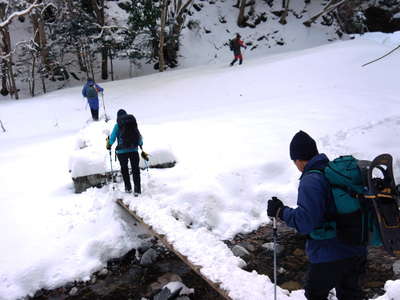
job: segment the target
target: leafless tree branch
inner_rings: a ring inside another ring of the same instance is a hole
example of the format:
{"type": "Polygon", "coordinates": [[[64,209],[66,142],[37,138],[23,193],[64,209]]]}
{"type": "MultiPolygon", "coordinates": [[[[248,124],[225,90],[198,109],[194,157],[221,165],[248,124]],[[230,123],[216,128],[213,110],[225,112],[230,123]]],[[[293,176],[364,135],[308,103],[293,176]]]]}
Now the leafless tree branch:
{"type": "Polygon", "coordinates": [[[38,0],[35,1],[35,2],[26,9],[18,12],[15,12],[9,16],[6,20],[0,23],[0,29],[1,29],[7,26],[11,23],[13,19],[28,14],[34,9],[42,6],[42,4],[38,4],[38,0]]]}
{"type": "Polygon", "coordinates": [[[3,125],[2,121],[0,119],[0,125],[4,133],[5,131],[6,133],[6,130],[4,126],[3,125]]]}
{"type": "Polygon", "coordinates": [[[385,57],[389,55],[395,51],[400,48],[400,45],[396,47],[384,55],[367,63],[363,64],[362,67],[366,66],[375,62],[379,60],[384,58],[385,57]]]}

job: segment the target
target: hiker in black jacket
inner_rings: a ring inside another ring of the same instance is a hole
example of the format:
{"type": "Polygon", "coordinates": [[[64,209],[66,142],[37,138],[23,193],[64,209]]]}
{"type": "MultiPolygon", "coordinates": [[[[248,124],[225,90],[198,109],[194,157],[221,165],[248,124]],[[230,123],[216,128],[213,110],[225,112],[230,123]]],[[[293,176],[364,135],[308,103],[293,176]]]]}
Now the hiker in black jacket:
{"type": "Polygon", "coordinates": [[[241,65],[243,61],[243,57],[241,53],[241,47],[247,49],[247,47],[241,39],[240,40],[241,36],[239,33],[237,33],[235,38],[231,41],[231,50],[233,51],[234,55],[234,60],[229,64],[232,66],[234,65],[237,60],[239,60],[239,64],[241,65]]]}

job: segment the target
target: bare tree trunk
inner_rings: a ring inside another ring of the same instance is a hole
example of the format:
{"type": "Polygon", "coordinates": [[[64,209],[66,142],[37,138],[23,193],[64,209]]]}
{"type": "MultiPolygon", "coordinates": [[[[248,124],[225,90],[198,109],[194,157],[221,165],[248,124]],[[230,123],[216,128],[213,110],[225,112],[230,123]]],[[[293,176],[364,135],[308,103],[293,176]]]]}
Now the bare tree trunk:
{"type": "Polygon", "coordinates": [[[87,72],[87,69],[84,64],[82,57],[81,50],[80,52],[79,46],[76,46],[76,53],[77,57],[80,70],[84,72],[87,72]]]}
{"type": "Polygon", "coordinates": [[[1,30],[2,37],[3,41],[3,50],[2,48],[3,55],[9,55],[6,59],[7,77],[8,75],[10,85],[8,86],[10,87],[9,91],[11,96],[15,96],[15,99],[18,100],[19,98],[18,92],[15,81],[15,77],[13,71],[13,66],[11,48],[11,40],[9,31],[8,26],[4,26],[1,30]]]}
{"type": "Polygon", "coordinates": [[[108,54],[107,56],[108,51],[107,47],[103,46],[101,50],[101,78],[104,80],[108,79],[108,54]]]}
{"type": "Polygon", "coordinates": [[[5,96],[8,95],[9,92],[7,84],[7,71],[6,62],[5,60],[1,60],[1,80],[2,82],[1,95],[5,96]]]}
{"type": "Polygon", "coordinates": [[[35,70],[36,58],[34,54],[32,54],[32,62],[31,79],[31,96],[34,97],[35,93],[35,70]]]}
{"type": "MultiPolygon", "coordinates": [[[[104,0],[100,0],[100,8],[97,0],[91,0],[91,4],[94,11],[95,12],[98,24],[102,27],[105,25],[104,6],[104,0]]],[[[104,80],[108,79],[108,57],[107,48],[103,46],[101,50],[101,64],[102,68],[101,69],[101,78],[104,80]]]]}
{"type": "Polygon", "coordinates": [[[332,11],[338,7],[338,6],[342,4],[347,0],[331,0],[325,7],[321,12],[315,15],[303,23],[305,26],[309,27],[313,23],[320,17],[332,11]]]}
{"type": "Polygon", "coordinates": [[[162,72],[164,71],[165,67],[164,50],[165,32],[166,14],[167,16],[166,10],[167,12],[167,1],[169,0],[164,0],[162,1],[161,14],[161,21],[159,37],[159,71],[162,72]]]}
{"type": "MultiPolygon", "coordinates": [[[[13,71],[12,56],[11,49],[11,41],[8,23],[9,24],[11,22],[10,18],[9,21],[1,26],[0,31],[2,41],[1,46],[1,54],[3,57],[8,55],[8,57],[4,58],[5,68],[5,74],[2,75],[6,77],[5,83],[7,81],[7,77],[9,82],[9,92],[11,97],[15,96],[15,99],[19,99],[19,97],[15,82],[13,71]]],[[[0,6],[0,20],[6,20],[6,14],[7,4],[2,3],[0,6]]],[[[4,82],[4,77],[3,78],[2,82],[4,82]]]]}
{"type": "Polygon", "coordinates": [[[39,47],[42,63],[45,67],[50,72],[51,68],[49,60],[49,53],[47,45],[47,41],[44,24],[43,19],[38,13],[35,13],[31,15],[31,16],[34,32],[34,40],[35,42],[39,47]]]}
{"type": "Polygon", "coordinates": [[[10,53],[8,61],[8,69],[10,84],[10,93],[15,96],[15,99],[18,100],[19,98],[18,90],[16,86],[15,77],[13,71],[13,65],[12,58],[12,54],[10,53]]]}
{"type": "Polygon", "coordinates": [[[181,33],[182,27],[185,21],[186,14],[186,10],[193,1],[194,0],[188,0],[183,4],[181,0],[180,0],[176,3],[175,1],[174,14],[175,22],[174,22],[172,30],[172,35],[170,39],[169,54],[169,58],[171,62],[175,63],[176,60],[177,62],[177,53],[179,50],[179,38],[181,33]]]}
{"type": "Polygon", "coordinates": [[[109,48],[109,56],[110,62],[110,66],[111,80],[114,81],[114,74],[113,61],[113,57],[112,52],[109,48]]]}
{"type": "Polygon", "coordinates": [[[89,67],[88,62],[86,56],[85,48],[82,42],[80,42],[80,50],[79,50],[81,58],[82,58],[82,63],[84,67],[84,71],[86,72],[86,76],[89,77],[89,67]]]}
{"type": "Polygon", "coordinates": [[[240,4],[239,11],[238,19],[237,23],[239,27],[244,27],[246,22],[244,14],[245,13],[246,1],[247,0],[240,0],[240,4]]]}
{"type": "Polygon", "coordinates": [[[41,76],[42,88],[44,94],[48,93],[47,92],[45,81],[45,80],[44,76],[41,76]]]}
{"type": "Polygon", "coordinates": [[[280,19],[279,22],[284,25],[287,24],[286,17],[287,19],[288,13],[290,0],[282,0],[282,5],[283,11],[280,19]]]}

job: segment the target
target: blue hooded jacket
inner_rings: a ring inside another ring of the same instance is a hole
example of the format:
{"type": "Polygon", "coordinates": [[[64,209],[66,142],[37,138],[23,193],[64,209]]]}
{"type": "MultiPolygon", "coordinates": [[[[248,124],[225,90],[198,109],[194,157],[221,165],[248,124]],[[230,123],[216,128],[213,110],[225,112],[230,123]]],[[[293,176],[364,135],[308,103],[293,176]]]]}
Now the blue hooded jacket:
{"type": "MultiPolygon", "coordinates": [[[[282,217],[288,226],[294,228],[301,234],[308,235],[316,228],[320,227],[326,220],[326,215],[331,209],[333,200],[331,194],[329,183],[323,174],[315,172],[307,172],[314,169],[322,170],[328,164],[329,160],[325,154],[318,154],[311,159],[307,164],[300,179],[298,191],[297,208],[284,207],[282,217]]],[[[318,263],[329,262],[357,256],[364,256],[367,254],[365,246],[353,246],[347,245],[339,241],[335,238],[330,239],[318,240],[308,239],[306,245],[306,253],[311,263],[318,263]]]]}
{"type": "MultiPolygon", "coordinates": [[[[83,97],[87,97],[87,91],[88,87],[94,85],[98,92],[103,92],[104,90],[103,88],[96,84],[93,80],[89,79],[82,89],[82,93],[83,97]]],[[[97,95],[95,98],[87,98],[89,105],[91,109],[98,110],[99,108],[99,100],[97,95]]]]}

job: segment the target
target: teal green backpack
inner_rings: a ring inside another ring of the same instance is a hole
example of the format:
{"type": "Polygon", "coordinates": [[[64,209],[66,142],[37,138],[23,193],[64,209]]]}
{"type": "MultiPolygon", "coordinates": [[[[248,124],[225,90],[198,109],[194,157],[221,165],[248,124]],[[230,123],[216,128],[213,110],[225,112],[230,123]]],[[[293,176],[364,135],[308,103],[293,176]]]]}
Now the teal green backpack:
{"type": "Polygon", "coordinates": [[[355,159],[354,156],[342,156],[332,161],[322,170],[311,170],[308,172],[315,172],[324,174],[331,186],[332,194],[335,206],[336,213],[326,216],[327,220],[321,227],[315,229],[309,236],[313,239],[320,240],[329,239],[335,237],[339,240],[347,244],[354,245],[371,245],[378,246],[382,244],[379,228],[372,205],[369,200],[364,197],[367,192],[366,171],[370,162],[355,159]]]}
{"type": "Polygon", "coordinates": [[[96,87],[94,85],[90,85],[87,87],[86,94],[87,98],[92,99],[97,97],[98,95],[98,93],[96,87]]]}

